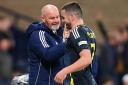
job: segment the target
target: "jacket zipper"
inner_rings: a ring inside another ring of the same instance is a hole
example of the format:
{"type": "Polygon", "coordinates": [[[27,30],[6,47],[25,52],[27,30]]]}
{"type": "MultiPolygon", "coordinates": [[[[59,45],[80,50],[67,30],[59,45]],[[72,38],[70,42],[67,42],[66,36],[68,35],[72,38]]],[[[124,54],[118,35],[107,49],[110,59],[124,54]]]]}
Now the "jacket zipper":
{"type": "Polygon", "coordinates": [[[50,68],[49,79],[49,85],[51,85],[51,66],[50,64],[50,68]]]}
{"type": "Polygon", "coordinates": [[[34,85],[37,85],[37,83],[39,76],[41,65],[41,61],[39,64],[39,69],[37,75],[36,80],[34,85]]]}

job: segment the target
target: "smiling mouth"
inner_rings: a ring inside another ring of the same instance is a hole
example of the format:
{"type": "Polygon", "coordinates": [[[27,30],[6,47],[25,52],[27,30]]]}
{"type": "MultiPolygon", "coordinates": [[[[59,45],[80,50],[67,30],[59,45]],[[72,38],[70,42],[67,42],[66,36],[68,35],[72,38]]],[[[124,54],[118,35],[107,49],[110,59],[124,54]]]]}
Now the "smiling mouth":
{"type": "Polygon", "coordinates": [[[60,24],[58,24],[51,24],[55,26],[58,25],[60,24]]]}

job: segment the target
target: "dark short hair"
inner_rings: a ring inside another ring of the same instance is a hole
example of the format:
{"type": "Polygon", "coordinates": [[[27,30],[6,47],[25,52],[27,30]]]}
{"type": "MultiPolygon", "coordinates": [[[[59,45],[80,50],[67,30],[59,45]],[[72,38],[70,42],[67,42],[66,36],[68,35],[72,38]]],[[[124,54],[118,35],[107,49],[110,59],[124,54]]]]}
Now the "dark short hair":
{"type": "Polygon", "coordinates": [[[79,4],[80,3],[74,2],[69,3],[65,4],[62,8],[62,10],[65,10],[67,12],[72,13],[79,17],[79,18],[83,18],[82,10],[79,4]]]}

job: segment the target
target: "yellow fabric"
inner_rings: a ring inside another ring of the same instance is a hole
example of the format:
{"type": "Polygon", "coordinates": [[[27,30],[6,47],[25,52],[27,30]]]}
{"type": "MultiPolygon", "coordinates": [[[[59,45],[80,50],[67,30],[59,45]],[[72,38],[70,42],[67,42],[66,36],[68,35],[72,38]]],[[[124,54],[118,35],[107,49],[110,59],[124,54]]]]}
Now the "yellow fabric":
{"type": "Polygon", "coordinates": [[[70,85],[74,85],[74,81],[72,75],[70,73],[70,79],[71,77],[70,84],[70,85]]]}

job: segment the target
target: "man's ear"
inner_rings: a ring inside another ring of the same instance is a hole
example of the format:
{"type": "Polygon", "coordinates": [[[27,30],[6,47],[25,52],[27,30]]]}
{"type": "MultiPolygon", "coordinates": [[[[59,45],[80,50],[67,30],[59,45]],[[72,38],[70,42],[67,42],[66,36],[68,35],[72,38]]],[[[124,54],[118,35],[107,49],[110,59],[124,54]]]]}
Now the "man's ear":
{"type": "Polygon", "coordinates": [[[69,17],[71,21],[74,21],[75,17],[74,19],[75,15],[71,14],[69,17]]]}
{"type": "Polygon", "coordinates": [[[44,23],[45,21],[45,20],[44,16],[40,16],[41,19],[44,23]]]}

